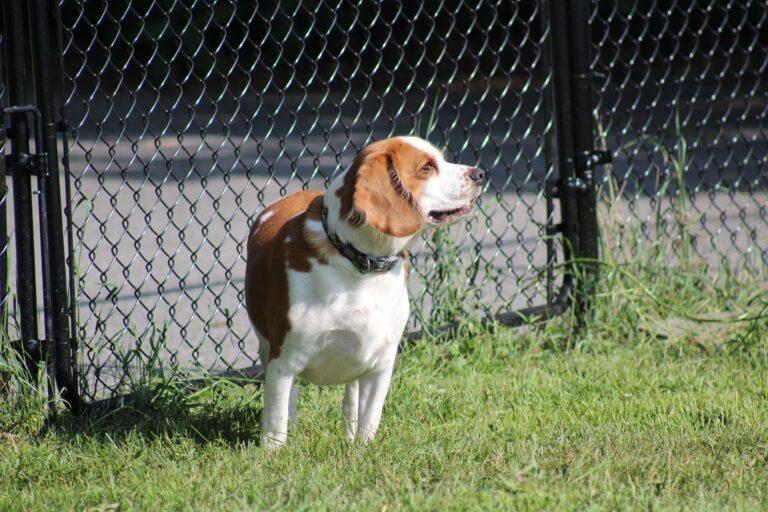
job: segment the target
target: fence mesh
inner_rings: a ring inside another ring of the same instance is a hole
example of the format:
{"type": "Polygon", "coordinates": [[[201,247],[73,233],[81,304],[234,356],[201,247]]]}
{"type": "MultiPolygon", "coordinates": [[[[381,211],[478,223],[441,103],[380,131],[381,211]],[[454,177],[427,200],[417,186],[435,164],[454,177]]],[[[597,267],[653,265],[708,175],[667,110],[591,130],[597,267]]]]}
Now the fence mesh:
{"type": "Polygon", "coordinates": [[[648,241],[671,240],[670,257],[683,257],[711,267],[743,268],[747,271],[765,270],[768,263],[768,192],[768,149],[766,125],[766,67],[768,63],[768,6],[760,1],[679,0],[658,2],[598,2],[591,20],[596,98],[595,112],[602,130],[597,136],[614,152],[614,164],[604,181],[604,228],[619,243],[633,237],[648,241]]]}
{"type": "Polygon", "coordinates": [[[139,361],[158,353],[164,363],[211,369],[249,366],[257,360],[257,348],[243,307],[244,244],[251,221],[265,204],[295,190],[326,187],[366,143],[395,134],[420,133],[445,150],[449,160],[485,167],[493,176],[475,219],[448,232],[428,235],[412,250],[412,328],[472,302],[478,314],[546,302],[547,281],[539,276],[546,265],[544,180],[551,174],[542,148],[550,122],[544,108],[543,84],[548,80],[539,4],[448,1],[417,3],[354,1],[321,2],[135,1],[116,2],[64,2],[65,60],[69,84],[65,105],[72,133],[68,153],[73,181],[83,395],[90,398],[123,391],[139,361]]]}
{"type": "MultiPolygon", "coordinates": [[[[257,362],[257,348],[243,306],[244,244],[251,221],[265,204],[295,190],[325,187],[367,142],[396,134],[419,133],[445,149],[447,159],[484,167],[492,177],[474,220],[427,237],[412,250],[412,329],[460,306],[480,315],[544,303],[553,282],[547,278],[546,222],[559,218],[557,210],[548,218],[544,185],[553,172],[546,149],[551,127],[546,91],[549,81],[547,30],[540,3],[479,1],[374,2],[362,0],[254,2],[235,0],[135,0],[82,2],[63,1],[65,67],[68,83],[65,101],[70,128],[68,155],[73,182],[82,395],[91,398],[125,391],[139,362],[158,354],[163,363],[209,370],[248,366],[257,362]]],[[[695,256],[708,264],[746,262],[751,269],[768,264],[766,193],[765,71],[768,60],[768,8],[761,2],[672,0],[649,2],[595,2],[591,20],[598,143],[612,149],[615,164],[600,179],[606,200],[602,226],[608,232],[656,241],[660,233],[682,242],[670,248],[680,256],[686,232],[695,256]]]]}

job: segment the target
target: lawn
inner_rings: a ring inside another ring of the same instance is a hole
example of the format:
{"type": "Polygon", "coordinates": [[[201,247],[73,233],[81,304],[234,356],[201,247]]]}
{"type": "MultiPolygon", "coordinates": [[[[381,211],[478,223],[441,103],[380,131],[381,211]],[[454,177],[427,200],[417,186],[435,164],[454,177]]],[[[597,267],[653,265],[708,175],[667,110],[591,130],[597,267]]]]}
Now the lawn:
{"type": "Polygon", "coordinates": [[[606,266],[588,320],[576,335],[574,319],[567,315],[546,325],[515,330],[481,328],[470,324],[449,339],[423,340],[403,347],[378,438],[367,446],[346,443],[342,438],[340,416],[341,388],[302,387],[299,423],[286,448],[271,454],[258,448],[259,388],[217,381],[194,393],[185,392],[174,378],[149,383],[136,404],[110,412],[76,418],[62,413],[52,427],[43,426],[33,402],[6,391],[9,398],[0,407],[0,509],[5,510],[264,510],[296,510],[637,509],[765,509],[768,505],[768,334],[766,287],[760,279],[726,273],[715,276],[696,266],[675,269],[646,263],[606,266]]]}

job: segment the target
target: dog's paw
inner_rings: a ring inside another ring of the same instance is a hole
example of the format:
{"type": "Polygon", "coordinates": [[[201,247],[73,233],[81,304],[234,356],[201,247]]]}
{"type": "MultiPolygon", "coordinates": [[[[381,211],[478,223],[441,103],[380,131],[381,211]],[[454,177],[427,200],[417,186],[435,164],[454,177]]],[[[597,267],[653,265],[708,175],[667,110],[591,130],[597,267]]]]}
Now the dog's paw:
{"type": "Polygon", "coordinates": [[[343,423],[343,430],[344,438],[349,442],[354,442],[356,438],[357,426],[357,422],[345,421],[343,423]]]}
{"type": "Polygon", "coordinates": [[[355,439],[358,442],[365,444],[369,443],[375,438],[376,434],[376,430],[367,429],[363,428],[358,428],[355,439]]]}
{"type": "Polygon", "coordinates": [[[274,450],[282,447],[286,444],[287,438],[287,433],[270,432],[266,432],[262,433],[260,446],[268,450],[274,450]]]}

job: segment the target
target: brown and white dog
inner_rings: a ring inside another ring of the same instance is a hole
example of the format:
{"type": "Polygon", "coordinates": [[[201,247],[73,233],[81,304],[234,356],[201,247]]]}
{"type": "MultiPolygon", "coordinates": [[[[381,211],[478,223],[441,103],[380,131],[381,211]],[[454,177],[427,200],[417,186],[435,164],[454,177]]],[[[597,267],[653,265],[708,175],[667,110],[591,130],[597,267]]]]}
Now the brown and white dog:
{"type": "Polygon", "coordinates": [[[246,306],[259,340],[260,358],[265,367],[264,408],[262,415],[262,446],[275,447],[285,444],[289,423],[295,423],[297,394],[294,380],[298,376],[320,385],[346,384],[342,408],[345,435],[350,439],[371,440],[376,433],[392,374],[398,344],[410,313],[406,287],[407,263],[404,252],[426,226],[442,226],[469,214],[481,190],[485,174],[481,169],[446,162],[440,151],[417,137],[397,137],[373,143],[363,149],[346,171],[335,179],[327,191],[304,191],[287,196],[266,207],[255,219],[249,234],[245,288],[246,306]]]}

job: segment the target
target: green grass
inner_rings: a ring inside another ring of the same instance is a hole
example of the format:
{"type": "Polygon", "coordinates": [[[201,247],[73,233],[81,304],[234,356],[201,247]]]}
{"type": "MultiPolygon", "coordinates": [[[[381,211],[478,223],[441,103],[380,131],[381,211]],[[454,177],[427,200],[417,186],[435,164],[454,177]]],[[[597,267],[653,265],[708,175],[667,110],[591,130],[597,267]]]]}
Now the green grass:
{"type": "Polygon", "coordinates": [[[768,431],[768,375],[765,364],[755,368],[746,358],[685,353],[665,347],[618,348],[613,351],[557,353],[535,350],[520,354],[517,342],[507,335],[480,337],[457,358],[448,347],[417,346],[404,355],[393,386],[381,435],[371,446],[349,446],[341,439],[338,406],[342,398],[338,389],[306,388],[301,403],[301,424],[286,449],[272,455],[255,447],[258,406],[249,393],[230,387],[210,396],[151,410],[123,410],[105,418],[70,420],[40,437],[8,434],[0,438],[0,508],[5,509],[311,509],[416,509],[517,508],[656,507],[714,509],[768,506],[768,431]],[[215,404],[212,408],[192,407],[193,402],[215,404]]]}
{"type": "Polygon", "coordinates": [[[153,384],[138,404],[103,415],[79,418],[61,415],[54,429],[40,429],[38,422],[6,423],[0,435],[0,509],[180,510],[231,509],[333,510],[528,509],[763,509],[768,507],[768,321],[765,317],[766,293],[759,281],[747,277],[709,278],[701,271],[680,272],[639,265],[606,268],[591,318],[574,349],[569,349],[573,334],[569,317],[520,331],[477,332],[461,339],[417,342],[401,353],[379,437],[369,446],[351,445],[342,440],[340,417],[341,389],[304,386],[300,402],[300,425],[283,450],[271,454],[258,449],[259,391],[216,380],[202,390],[188,395],[172,380],[153,384]],[[718,314],[718,323],[694,323],[681,333],[672,321],[680,311],[691,317],[718,314]]]}

